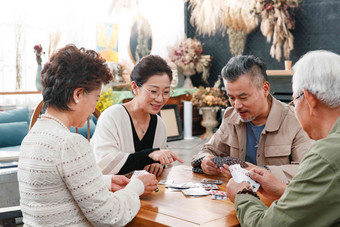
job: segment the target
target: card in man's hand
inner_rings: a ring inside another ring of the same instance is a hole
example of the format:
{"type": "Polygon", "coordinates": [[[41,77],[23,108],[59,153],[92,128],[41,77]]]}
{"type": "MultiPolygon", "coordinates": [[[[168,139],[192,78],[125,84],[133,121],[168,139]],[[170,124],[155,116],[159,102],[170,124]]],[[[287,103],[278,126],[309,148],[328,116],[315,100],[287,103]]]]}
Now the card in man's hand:
{"type": "Polygon", "coordinates": [[[233,178],[235,182],[240,183],[244,181],[248,183],[249,183],[253,190],[254,192],[255,190],[256,193],[260,186],[260,184],[249,177],[249,171],[245,169],[241,168],[242,167],[238,164],[233,165],[229,166],[229,169],[233,178]]]}

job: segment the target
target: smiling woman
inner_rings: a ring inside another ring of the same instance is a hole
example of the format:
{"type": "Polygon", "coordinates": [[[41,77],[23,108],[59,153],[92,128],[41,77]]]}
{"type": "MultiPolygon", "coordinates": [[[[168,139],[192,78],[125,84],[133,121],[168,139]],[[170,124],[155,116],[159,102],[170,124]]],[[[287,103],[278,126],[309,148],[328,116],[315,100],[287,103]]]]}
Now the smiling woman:
{"type": "Polygon", "coordinates": [[[158,56],[150,55],[143,58],[139,62],[134,68],[131,74],[131,86],[135,97],[129,102],[122,105],[118,104],[111,106],[104,111],[98,121],[96,129],[91,141],[93,145],[98,165],[104,174],[125,174],[131,171],[136,170],[144,169],[156,175],[160,175],[163,171],[163,166],[160,164],[168,164],[177,160],[181,161],[177,155],[166,149],[167,131],[164,121],[157,114],[169,99],[171,91],[170,86],[172,78],[172,72],[165,60],[158,56]]]}

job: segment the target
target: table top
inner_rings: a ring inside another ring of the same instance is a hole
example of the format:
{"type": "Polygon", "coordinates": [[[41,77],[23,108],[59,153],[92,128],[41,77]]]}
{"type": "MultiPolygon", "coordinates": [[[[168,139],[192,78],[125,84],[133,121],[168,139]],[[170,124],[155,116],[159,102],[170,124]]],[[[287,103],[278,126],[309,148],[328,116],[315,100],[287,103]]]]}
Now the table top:
{"type": "MultiPolygon", "coordinates": [[[[141,209],[137,215],[128,226],[212,226],[238,226],[239,222],[236,216],[234,205],[229,199],[225,200],[212,200],[210,195],[196,198],[191,198],[186,196],[181,192],[172,192],[163,185],[159,185],[159,192],[154,192],[151,194],[141,197],[141,209]]],[[[191,182],[196,183],[200,182],[203,178],[218,179],[224,181],[223,185],[219,185],[219,190],[226,191],[227,178],[220,176],[209,176],[209,175],[193,173],[190,166],[182,165],[178,165],[166,169],[162,175],[158,180],[174,180],[174,183],[191,182]]],[[[262,196],[261,200],[265,200],[266,205],[271,203],[262,196]]]]}

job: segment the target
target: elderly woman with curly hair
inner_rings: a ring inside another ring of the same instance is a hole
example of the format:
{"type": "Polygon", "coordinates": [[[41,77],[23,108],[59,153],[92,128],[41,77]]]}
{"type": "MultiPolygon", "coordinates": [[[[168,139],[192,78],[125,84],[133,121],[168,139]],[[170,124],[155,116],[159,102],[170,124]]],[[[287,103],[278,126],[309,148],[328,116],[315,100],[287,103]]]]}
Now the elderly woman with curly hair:
{"type": "Polygon", "coordinates": [[[140,207],[139,195],[145,192],[151,192],[157,188],[157,179],[151,174],[135,177],[130,180],[123,176],[103,176],[96,163],[91,146],[83,136],[70,132],[70,127],[81,127],[94,110],[100,95],[102,84],[106,84],[113,78],[103,59],[94,51],[69,45],[60,50],[51,57],[49,62],[45,64],[41,75],[43,88],[42,95],[46,111],[29,132],[23,141],[20,152],[18,175],[20,195],[20,202],[25,226],[103,226],[126,225],[137,213],[140,207]],[[113,193],[108,190],[122,189],[113,193]]]}

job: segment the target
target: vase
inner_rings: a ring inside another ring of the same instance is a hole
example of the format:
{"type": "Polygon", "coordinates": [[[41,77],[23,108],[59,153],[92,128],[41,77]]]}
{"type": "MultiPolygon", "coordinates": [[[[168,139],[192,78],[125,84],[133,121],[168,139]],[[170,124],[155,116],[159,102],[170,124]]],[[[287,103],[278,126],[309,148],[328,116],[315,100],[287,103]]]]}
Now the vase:
{"type": "Polygon", "coordinates": [[[42,65],[40,64],[39,63],[37,69],[36,74],[36,78],[35,82],[36,88],[39,92],[40,91],[42,90],[41,78],[41,75],[42,65]]]}
{"type": "Polygon", "coordinates": [[[180,69],[181,73],[185,78],[182,88],[193,88],[193,86],[192,82],[190,78],[190,76],[195,75],[195,71],[193,69],[189,69],[185,70],[181,69],[181,71],[180,69]]]}
{"type": "Polygon", "coordinates": [[[292,66],[292,61],[290,60],[286,60],[284,61],[285,69],[286,70],[291,70],[292,66]]]}
{"type": "Polygon", "coordinates": [[[220,107],[201,107],[200,110],[202,113],[203,120],[202,120],[201,124],[206,130],[204,134],[199,137],[204,138],[210,138],[212,137],[214,133],[213,129],[218,125],[218,122],[216,118],[217,116],[217,112],[219,108],[220,107]]]}

